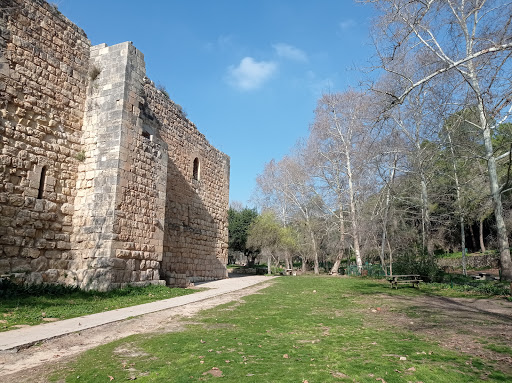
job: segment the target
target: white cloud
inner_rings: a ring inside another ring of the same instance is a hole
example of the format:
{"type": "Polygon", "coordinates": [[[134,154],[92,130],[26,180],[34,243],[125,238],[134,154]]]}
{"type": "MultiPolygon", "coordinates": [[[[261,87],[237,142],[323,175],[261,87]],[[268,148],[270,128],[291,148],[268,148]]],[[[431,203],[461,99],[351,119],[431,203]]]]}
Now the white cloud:
{"type": "Polygon", "coordinates": [[[312,71],[309,71],[305,74],[308,81],[308,86],[310,90],[316,98],[320,98],[322,94],[330,92],[334,88],[334,84],[332,78],[319,78],[316,73],[312,71]]]}
{"type": "Polygon", "coordinates": [[[231,85],[242,90],[247,91],[257,89],[275,73],[277,69],[277,63],[270,61],[256,61],[251,57],[244,57],[238,66],[230,66],[228,69],[228,80],[231,85]]]}
{"type": "Polygon", "coordinates": [[[300,61],[304,62],[308,60],[307,56],[305,52],[293,46],[283,43],[273,44],[273,48],[274,48],[278,56],[284,58],[296,61],[300,61]]]}
{"type": "Polygon", "coordinates": [[[340,26],[341,30],[345,31],[355,26],[356,26],[356,22],[352,19],[347,19],[345,20],[344,20],[339,23],[339,28],[340,26]]]}
{"type": "Polygon", "coordinates": [[[217,39],[217,40],[213,42],[209,42],[204,45],[206,51],[211,52],[219,50],[222,51],[229,50],[234,44],[234,39],[232,35],[220,35],[217,39]]]}

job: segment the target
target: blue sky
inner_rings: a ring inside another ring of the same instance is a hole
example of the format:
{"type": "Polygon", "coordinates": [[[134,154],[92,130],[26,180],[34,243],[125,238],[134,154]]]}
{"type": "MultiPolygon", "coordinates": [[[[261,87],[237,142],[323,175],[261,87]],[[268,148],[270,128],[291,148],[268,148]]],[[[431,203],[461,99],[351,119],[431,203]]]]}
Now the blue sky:
{"type": "Polygon", "coordinates": [[[354,67],[366,67],[372,52],[369,30],[372,15],[370,7],[356,4],[350,0],[214,0],[133,1],[129,0],[54,0],[62,13],[86,32],[93,45],[101,43],[112,45],[130,40],[145,56],[147,74],[155,83],[164,85],[174,101],[181,105],[198,128],[212,144],[231,157],[230,201],[239,201],[247,205],[255,186],[255,177],[263,171],[264,164],[273,158],[278,159],[285,155],[299,138],[307,135],[309,126],[313,120],[316,103],[322,92],[343,90],[350,86],[357,86],[362,76],[354,67]]]}

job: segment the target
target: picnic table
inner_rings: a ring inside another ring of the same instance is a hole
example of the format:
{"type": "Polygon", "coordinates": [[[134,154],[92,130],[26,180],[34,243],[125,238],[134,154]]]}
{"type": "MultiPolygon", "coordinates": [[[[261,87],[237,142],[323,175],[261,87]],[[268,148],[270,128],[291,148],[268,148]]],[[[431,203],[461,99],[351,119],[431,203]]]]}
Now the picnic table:
{"type": "Polygon", "coordinates": [[[499,280],[499,277],[496,277],[492,275],[489,273],[483,272],[479,272],[479,275],[474,275],[470,276],[474,279],[479,280],[499,280]]]}
{"type": "Polygon", "coordinates": [[[413,287],[419,287],[419,283],[423,281],[420,279],[420,275],[414,274],[409,274],[407,275],[393,275],[388,277],[387,279],[390,283],[390,287],[393,288],[393,287],[398,288],[398,284],[406,284],[411,283],[413,287]]]}

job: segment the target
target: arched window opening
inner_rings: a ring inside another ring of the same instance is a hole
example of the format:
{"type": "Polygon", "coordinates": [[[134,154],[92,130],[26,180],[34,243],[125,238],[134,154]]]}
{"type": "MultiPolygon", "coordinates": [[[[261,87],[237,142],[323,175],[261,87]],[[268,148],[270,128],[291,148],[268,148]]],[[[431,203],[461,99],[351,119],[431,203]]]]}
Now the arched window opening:
{"type": "Polygon", "coordinates": [[[42,199],[45,186],[46,178],[46,170],[47,170],[46,166],[43,166],[41,170],[39,186],[38,193],[38,199],[42,199]]]}
{"type": "Polygon", "coordinates": [[[195,180],[199,180],[200,174],[200,165],[199,160],[197,157],[194,159],[193,166],[193,179],[195,180]]]}

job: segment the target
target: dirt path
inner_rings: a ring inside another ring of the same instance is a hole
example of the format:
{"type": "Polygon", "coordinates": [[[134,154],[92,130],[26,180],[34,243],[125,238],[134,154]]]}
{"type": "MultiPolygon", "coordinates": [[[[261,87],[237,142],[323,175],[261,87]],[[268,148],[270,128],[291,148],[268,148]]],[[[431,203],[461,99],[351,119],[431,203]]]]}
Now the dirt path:
{"type": "Polygon", "coordinates": [[[271,285],[273,281],[269,281],[231,293],[171,309],[161,311],[101,326],[49,340],[37,345],[15,352],[0,353],[0,382],[5,383],[28,383],[47,382],[46,377],[50,371],[54,370],[57,365],[61,365],[85,351],[106,343],[135,334],[148,333],[165,333],[179,331],[198,313],[202,310],[212,308],[218,305],[241,299],[271,285]]]}
{"type": "Polygon", "coordinates": [[[510,373],[512,372],[512,355],[508,352],[499,352],[493,351],[493,345],[498,345],[505,349],[512,350],[512,303],[503,299],[487,299],[453,298],[432,296],[404,297],[391,296],[383,294],[372,298],[368,302],[369,320],[373,323],[378,323],[382,326],[408,330],[426,337],[444,347],[484,359],[495,364],[497,369],[510,373]]]}

